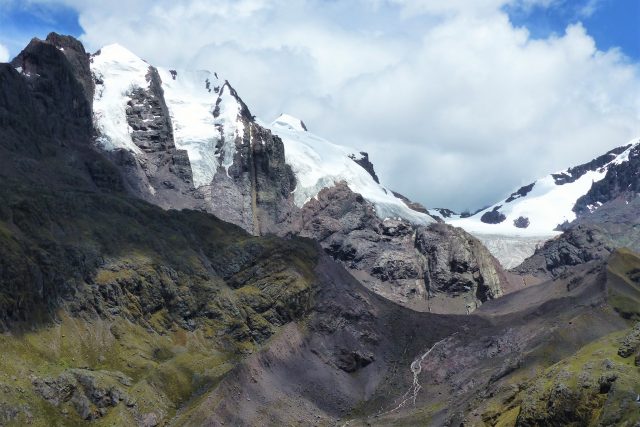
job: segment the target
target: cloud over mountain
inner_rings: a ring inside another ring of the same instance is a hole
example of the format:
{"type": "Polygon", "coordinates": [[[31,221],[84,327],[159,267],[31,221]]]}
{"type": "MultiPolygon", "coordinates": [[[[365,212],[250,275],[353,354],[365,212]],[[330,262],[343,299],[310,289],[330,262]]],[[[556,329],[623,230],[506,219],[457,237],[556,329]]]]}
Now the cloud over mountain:
{"type": "Polygon", "coordinates": [[[69,0],[65,3],[78,11],[86,45],[94,49],[113,41],[124,44],[149,61],[160,65],[212,69],[231,79],[254,113],[268,122],[284,111],[302,118],[313,131],[332,140],[367,150],[386,185],[428,205],[468,209],[498,200],[511,189],[552,171],[589,159],[640,134],[640,74],[638,66],[618,50],[601,51],[580,22],[568,26],[563,33],[535,40],[526,28],[514,26],[504,8],[553,7],[554,0],[409,1],[405,0],[361,0],[350,2],[311,0],[170,1],[106,2],[69,0]]]}

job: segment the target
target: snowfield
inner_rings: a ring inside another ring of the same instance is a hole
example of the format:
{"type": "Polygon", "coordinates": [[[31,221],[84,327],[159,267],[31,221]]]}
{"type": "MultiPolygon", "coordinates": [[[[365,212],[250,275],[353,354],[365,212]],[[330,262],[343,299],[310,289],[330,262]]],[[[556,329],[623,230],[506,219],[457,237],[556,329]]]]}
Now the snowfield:
{"type": "MultiPolygon", "coordinates": [[[[558,234],[557,227],[566,221],[571,222],[576,218],[576,214],[572,210],[577,200],[589,191],[593,183],[599,181],[604,178],[610,166],[622,163],[628,160],[629,153],[635,144],[640,144],[639,140],[633,140],[631,146],[619,155],[612,155],[611,160],[603,166],[593,171],[588,171],[574,182],[562,184],[556,184],[553,175],[571,176],[569,169],[548,175],[534,182],[533,187],[530,192],[523,196],[518,195],[511,202],[507,198],[467,218],[462,218],[458,215],[443,219],[452,225],[461,227],[470,232],[481,234],[493,234],[530,237],[541,236],[550,236],[558,234]],[[505,215],[507,219],[497,224],[488,224],[481,221],[482,215],[495,209],[505,215]],[[519,217],[528,218],[529,226],[525,228],[517,228],[514,223],[519,217]]],[[[594,205],[593,210],[598,208],[594,205]]]]}
{"type": "MultiPolygon", "coordinates": [[[[602,180],[610,167],[627,161],[631,150],[640,143],[640,139],[630,141],[631,146],[618,155],[612,154],[611,160],[602,167],[589,171],[573,182],[557,185],[554,176],[572,176],[569,168],[557,173],[548,175],[534,182],[533,187],[526,195],[522,196],[514,192],[510,202],[508,197],[465,219],[456,214],[446,219],[435,210],[430,210],[431,215],[440,217],[446,222],[457,227],[461,227],[481,240],[493,254],[507,268],[515,267],[526,258],[534,253],[535,248],[547,240],[561,234],[557,229],[560,224],[573,221],[576,217],[573,208],[579,198],[588,192],[594,182],[602,180]],[[481,221],[482,215],[495,209],[507,218],[498,224],[489,224],[481,221]],[[519,228],[513,223],[520,217],[528,219],[530,224],[525,228],[519,228]]],[[[594,211],[599,206],[590,206],[594,211]]]]}
{"type": "MultiPolygon", "coordinates": [[[[611,154],[611,160],[599,168],[593,168],[574,180],[576,170],[567,169],[556,174],[550,174],[519,190],[503,200],[467,218],[454,215],[447,218],[435,209],[429,210],[430,215],[412,210],[388,189],[377,183],[367,171],[354,161],[363,158],[357,150],[328,141],[308,131],[301,120],[284,113],[270,124],[258,123],[280,137],[284,144],[286,161],[295,173],[297,182],[293,195],[295,204],[301,207],[324,189],[344,180],[349,188],[373,204],[380,218],[402,218],[418,225],[433,223],[437,217],[454,226],[460,227],[479,238],[505,266],[512,267],[533,253],[537,245],[558,234],[558,225],[576,219],[573,208],[578,198],[587,193],[593,183],[604,178],[610,166],[627,161],[631,147],[619,155],[611,154]],[[482,222],[482,216],[494,210],[494,216],[504,215],[505,219],[497,224],[482,222]]],[[[230,170],[236,152],[236,142],[245,135],[241,101],[235,97],[229,84],[215,73],[204,71],[188,71],[157,68],[172,124],[176,148],[187,150],[196,187],[209,186],[217,172],[230,170]]],[[[106,150],[124,149],[140,155],[141,150],[133,143],[126,113],[127,104],[136,88],[150,90],[150,65],[120,45],[114,44],[105,47],[91,57],[91,67],[96,83],[94,99],[94,120],[98,133],[97,144],[106,150]]],[[[589,206],[593,211],[599,206],[589,206]]],[[[631,144],[640,144],[638,139],[631,144]]]]}
{"type": "Polygon", "coordinates": [[[294,194],[295,204],[300,207],[313,198],[324,188],[333,186],[336,182],[345,181],[353,192],[360,194],[375,206],[379,218],[395,218],[400,217],[416,224],[428,224],[436,221],[430,216],[413,210],[407,207],[403,201],[394,196],[392,192],[376,182],[370,174],[353,160],[350,156],[360,157],[359,151],[335,144],[304,130],[301,120],[289,115],[283,114],[268,126],[272,132],[280,137],[284,144],[286,161],[292,168],[296,176],[297,184],[294,194]]]}
{"type": "MultiPolygon", "coordinates": [[[[204,71],[188,71],[157,68],[172,124],[176,148],[187,150],[193,173],[194,185],[198,187],[209,185],[221,166],[228,173],[236,152],[236,140],[244,136],[244,124],[240,118],[241,104],[232,94],[230,86],[215,73],[204,71]]],[[[415,224],[427,224],[435,221],[431,216],[411,210],[389,190],[380,185],[359,165],[352,160],[362,158],[358,151],[332,143],[306,131],[300,120],[288,115],[282,115],[270,125],[261,124],[282,138],[284,143],[286,160],[296,174],[297,184],[294,195],[296,205],[302,206],[323,188],[330,187],[344,180],[351,190],[360,194],[375,206],[378,215],[382,218],[403,218],[415,224]]],[[[126,108],[134,90],[138,88],[148,90],[150,85],[150,65],[122,46],[115,44],[104,47],[92,57],[91,69],[97,81],[94,103],[94,118],[99,134],[97,142],[104,150],[125,149],[137,154],[142,152],[132,141],[130,128],[127,121],[126,108]]]]}
{"type": "Polygon", "coordinates": [[[94,76],[94,80],[101,83],[96,84],[93,107],[94,121],[98,134],[97,143],[104,149],[109,151],[119,149],[123,149],[138,153],[142,152],[132,141],[126,115],[126,107],[132,92],[137,88],[147,89],[150,85],[146,77],[149,71],[149,64],[142,60],[125,48],[117,44],[113,44],[104,47],[91,58],[91,69],[94,76]]]}

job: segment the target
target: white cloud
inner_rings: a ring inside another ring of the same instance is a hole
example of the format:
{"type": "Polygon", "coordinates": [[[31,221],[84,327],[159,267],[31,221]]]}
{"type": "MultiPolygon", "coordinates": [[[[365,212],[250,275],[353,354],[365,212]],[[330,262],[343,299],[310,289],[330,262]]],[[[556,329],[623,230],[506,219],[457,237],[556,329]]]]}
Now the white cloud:
{"type": "Polygon", "coordinates": [[[86,33],[82,38],[91,50],[117,40],[153,64],[213,69],[231,81],[255,114],[267,121],[284,111],[301,117],[314,132],[338,142],[368,150],[385,184],[430,206],[439,205],[461,209],[491,203],[513,189],[549,172],[582,161],[640,135],[640,69],[616,50],[601,52],[580,24],[569,26],[564,34],[533,41],[525,28],[515,28],[501,8],[506,4],[525,9],[535,6],[550,7],[558,0],[356,0],[349,2],[314,0],[190,0],[179,2],[164,0],[118,1],[108,2],[67,0],[80,11],[80,22],[86,33]]]}
{"type": "Polygon", "coordinates": [[[7,62],[10,60],[10,56],[9,51],[4,45],[0,44],[0,63],[7,62]]]}
{"type": "Polygon", "coordinates": [[[587,18],[593,15],[598,9],[601,5],[602,4],[602,0],[587,0],[587,1],[584,5],[580,7],[578,11],[578,15],[583,18],[587,18]]]}

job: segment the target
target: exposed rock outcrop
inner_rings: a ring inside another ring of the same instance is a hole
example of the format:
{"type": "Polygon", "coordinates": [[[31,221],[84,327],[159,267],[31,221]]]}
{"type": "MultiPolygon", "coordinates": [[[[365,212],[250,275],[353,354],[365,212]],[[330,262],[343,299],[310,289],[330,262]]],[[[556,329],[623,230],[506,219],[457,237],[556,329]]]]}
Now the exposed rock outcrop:
{"type": "Polygon", "coordinates": [[[133,381],[125,375],[119,373],[115,374],[108,372],[97,372],[84,369],[71,369],[64,372],[57,377],[39,378],[35,376],[32,380],[32,384],[36,393],[53,406],[62,409],[68,404],[73,408],[81,419],[89,421],[103,417],[112,408],[122,402],[129,407],[135,406],[134,400],[122,389],[131,385],[133,381]]]}
{"type": "Polygon", "coordinates": [[[557,185],[562,185],[574,182],[585,174],[590,171],[594,171],[602,167],[611,161],[616,156],[620,154],[630,146],[626,146],[618,147],[598,157],[587,163],[570,168],[565,172],[551,175],[557,185]]]}
{"type": "MultiPolygon", "coordinates": [[[[268,130],[257,124],[244,103],[229,84],[225,83],[220,92],[220,97],[226,96],[226,92],[241,106],[237,124],[243,128],[243,132],[235,137],[235,153],[232,164],[228,170],[219,167],[209,188],[204,188],[207,204],[207,210],[219,217],[237,225],[256,235],[272,233],[282,235],[297,231],[300,227],[300,217],[299,210],[294,204],[291,193],[295,188],[295,177],[289,165],[285,163],[284,147],[282,141],[268,130]]],[[[222,131],[219,147],[223,147],[225,135],[222,131]]]]}
{"type": "Polygon", "coordinates": [[[629,357],[637,352],[640,348],[640,321],[634,327],[624,338],[618,350],[618,355],[624,358],[629,357]]]}
{"type": "MultiPolygon", "coordinates": [[[[401,199],[409,208],[415,211],[427,214],[429,214],[428,209],[423,205],[417,202],[414,202],[405,196],[399,193],[394,191],[393,194],[397,197],[401,199]]],[[[440,209],[439,212],[441,214],[445,217],[451,216],[454,212],[447,209],[440,209]]],[[[439,220],[439,217],[433,217],[437,220],[439,220]]]]}
{"type": "Polygon", "coordinates": [[[375,214],[374,208],[358,194],[353,193],[343,181],[332,188],[324,189],[303,207],[303,230],[301,235],[318,240],[329,254],[341,262],[368,287],[395,301],[419,310],[465,313],[472,311],[483,302],[501,295],[502,270],[499,264],[482,245],[478,240],[462,230],[440,223],[424,227],[416,227],[405,221],[394,219],[381,220],[375,214]]]}
{"type": "MultiPolygon", "coordinates": [[[[637,197],[640,192],[640,144],[637,144],[629,150],[627,161],[616,164],[609,167],[605,176],[602,180],[594,183],[586,194],[578,199],[573,209],[577,215],[584,215],[598,208],[603,204],[619,198],[627,201],[637,197]]],[[[631,148],[628,146],[624,146],[609,153],[619,154],[618,152],[631,148]]]]}
{"type": "MultiPolygon", "coordinates": [[[[93,181],[112,189],[122,189],[164,208],[182,209],[187,208],[207,211],[256,235],[272,234],[287,235],[298,234],[319,240],[327,252],[340,261],[372,289],[395,300],[422,310],[467,313],[483,302],[500,295],[497,263],[481,250],[478,242],[464,233],[443,225],[423,232],[404,220],[378,218],[372,204],[350,190],[344,183],[325,189],[301,209],[295,206],[292,194],[296,185],[295,176],[285,160],[284,146],[280,138],[257,123],[246,105],[227,81],[210,93],[211,81],[203,89],[215,100],[210,117],[215,124],[215,156],[218,166],[210,183],[195,188],[191,164],[186,150],[176,148],[174,128],[158,70],[119,47],[104,55],[124,55],[133,58],[146,82],[146,87],[134,87],[122,97],[126,101],[125,116],[134,150],[119,148],[103,151],[117,169],[104,162],[90,162],[87,169],[93,181]]],[[[96,148],[88,143],[94,136],[91,117],[91,95],[102,96],[109,79],[99,72],[92,76],[88,56],[74,39],[52,35],[49,42],[34,41],[16,60],[24,66],[23,72],[41,76],[25,78],[28,83],[37,85],[47,81],[41,55],[49,55],[61,64],[81,101],[85,101],[84,109],[73,112],[86,129],[75,134],[90,151],[96,148]]],[[[352,158],[377,180],[373,166],[364,152],[352,158]]],[[[401,197],[410,208],[426,214],[426,208],[401,197]]],[[[172,82],[183,77],[176,71],[168,75],[172,82]]],[[[61,101],[75,106],[74,100],[62,97],[61,101]]]]}
{"type": "Polygon", "coordinates": [[[480,219],[483,223],[492,224],[498,224],[506,220],[506,216],[498,210],[502,207],[497,205],[493,210],[487,212],[482,215],[480,219]]]}
{"type": "Polygon", "coordinates": [[[593,212],[586,212],[571,224],[567,224],[563,234],[546,242],[519,266],[513,270],[521,274],[531,274],[544,278],[557,277],[572,267],[592,260],[605,259],[617,248],[626,247],[636,251],[640,251],[640,224],[637,213],[640,208],[640,197],[634,197],[629,199],[619,198],[605,203],[593,212]]]}
{"type": "MultiPolygon", "coordinates": [[[[205,209],[201,192],[194,188],[192,170],[186,150],[178,150],[175,145],[170,115],[165,102],[160,76],[154,67],[150,66],[146,77],[149,84],[148,89],[138,88],[133,89],[126,108],[126,118],[131,131],[130,135],[133,142],[142,151],[135,154],[125,150],[107,152],[124,173],[131,191],[140,197],[165,208],[178,208],[205,209]]],[[[95,86],[99,87],[101,83],[97,82],[95,86]]]]}
{"type": "Polygon", "coordinates": [[[369,159],[368,153],[364,152],[360,152],[360,157],[353,154],[349,156],[354,162],[358,164],[369,173],[376,183],[379,183],[379,179],[375,171],[374,166],[369,159]]]}
{"type": "Polygon", "coordinates": [[[530,257],[513,270],[520,273],[538,275],[548,277],[556,277],[572,267],[596,259],[604,259],[611,253],[613,247],[606,235],[601,229],[579,225],[570,229],[557,238],[548,241],[530,257]]]}
{"type": "Polygon", "coordinates": [[[524,197],[532,190],[535,185],[535,182],[528,185],[524,186],[520,188],[515,192],[510,195],[505,201],[505,203],[509,203],[519,198],[524,197]]]}
{"type": "Polygon", "coordinates": [[[505,281],[498,263],[483,245],[476,239],[460,228],[454,228],[444,224],[435,224],[425,228],[421,228],[417,231],[416,242],[416,249],[426,257],[425,270],[425,285],[429,294],[443,293],[454,297],[472,292],[478,302],[482,302],[502,296],[501,282],[505,281]]]}

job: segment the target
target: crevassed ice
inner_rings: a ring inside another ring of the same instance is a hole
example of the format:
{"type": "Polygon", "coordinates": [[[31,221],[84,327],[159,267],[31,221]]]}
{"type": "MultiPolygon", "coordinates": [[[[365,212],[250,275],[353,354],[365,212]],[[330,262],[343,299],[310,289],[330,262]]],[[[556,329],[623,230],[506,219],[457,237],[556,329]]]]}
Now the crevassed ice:
{"type": "Polygon", "coordinates": [[[235,138],[244,136],[244,126],[239,118],[240,106],[237,100],[229,93],[229,89],[215,74],[208,71],[191,71],[175,70],[175,79],[171,71],[163,68],[158,68],[161,77],[165,100],[172,122],[176,147],[187,151],[191,163],[195,187],[210,185],[219,165],[223,166],[227,172],[233,161],[236,150],[235,138]],[[219,97],[220,115],[215,119],[213,114],[219,97]],[[216,146],[221,139],[225,142],[218,151],[216,146]]]}
{"type": "Polygon", "coordinates": [[[219,111],[219,116],[215,119],[215,123],[219,126],[220,131],[219,136],[224,141],[219,153],[221,164],[225,169],[228,176],[228,169],[233,163],[236,150],[236,138],[244,138],[244,126],[240,119],[240,112],[241,106],[235,97],[231,94],[228,86],[223,86],[220,94],[218,103],[219,111]]]}

